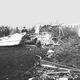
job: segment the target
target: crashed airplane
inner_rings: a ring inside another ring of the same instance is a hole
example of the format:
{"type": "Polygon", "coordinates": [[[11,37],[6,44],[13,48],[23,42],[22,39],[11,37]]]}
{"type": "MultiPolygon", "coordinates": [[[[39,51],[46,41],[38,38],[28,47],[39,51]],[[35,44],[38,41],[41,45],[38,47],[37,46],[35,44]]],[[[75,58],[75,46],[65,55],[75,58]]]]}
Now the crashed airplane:
{"type": "Polygon", "coordinates": [[[22,38],[25,34],[26,33],[15,33],[15,34],[4,37],[0,38],[0,46],[14,46],[19,45],[22,38]]]}

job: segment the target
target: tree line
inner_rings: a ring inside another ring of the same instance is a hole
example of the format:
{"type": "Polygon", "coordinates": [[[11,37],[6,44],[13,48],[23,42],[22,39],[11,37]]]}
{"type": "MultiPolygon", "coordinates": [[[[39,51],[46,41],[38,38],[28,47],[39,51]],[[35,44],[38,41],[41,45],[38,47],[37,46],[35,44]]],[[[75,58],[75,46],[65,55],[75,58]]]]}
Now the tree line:
{"type": "Polygon", "coordinates": [[[2,37],[10,35],[15,33],[19,33],[23,32],[21,33],[26,32],[28,34],[32,33],[34,31],[33,28],[29,30],[27,29],[25,28],[27,27],[23,27],[22,29],[17,28],[19,27],[13,28],[9,26],[0,26],[0,37],[2,37]]]}

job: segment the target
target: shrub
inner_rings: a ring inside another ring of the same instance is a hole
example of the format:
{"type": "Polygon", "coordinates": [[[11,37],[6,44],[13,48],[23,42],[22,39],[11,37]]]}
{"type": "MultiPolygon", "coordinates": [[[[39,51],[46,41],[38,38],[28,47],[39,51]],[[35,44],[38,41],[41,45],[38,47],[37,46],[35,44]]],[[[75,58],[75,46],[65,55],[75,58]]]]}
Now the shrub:
{"type": "Polygon", "coordinates": [[[10,35],[10,28],[7,26],[1,26],[0,29],[0,37],[6,36],[10,35]]]}

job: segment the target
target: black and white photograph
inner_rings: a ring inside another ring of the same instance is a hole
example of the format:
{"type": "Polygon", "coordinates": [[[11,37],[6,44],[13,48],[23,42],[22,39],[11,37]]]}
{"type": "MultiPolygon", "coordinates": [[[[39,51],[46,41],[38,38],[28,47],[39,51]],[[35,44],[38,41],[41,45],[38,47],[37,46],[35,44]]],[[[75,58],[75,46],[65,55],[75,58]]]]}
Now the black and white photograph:
{"type": "Polygon", "coordinates": [[[80,9],[79,11],[80,5],[80,0],[0,0],[0,80],[80,80],[80,9]]]}

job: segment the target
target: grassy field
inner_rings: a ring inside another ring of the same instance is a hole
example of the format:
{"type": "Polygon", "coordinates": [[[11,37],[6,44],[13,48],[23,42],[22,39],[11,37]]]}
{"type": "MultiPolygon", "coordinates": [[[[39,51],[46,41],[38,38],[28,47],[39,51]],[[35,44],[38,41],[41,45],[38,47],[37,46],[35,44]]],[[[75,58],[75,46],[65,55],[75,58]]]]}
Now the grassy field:
{"type": "Polygon", "coordinates": [[[44,55],[46,52],[45,50],[40,50],[42,49],[37,48],[34,46],[25,46],[21,47],[17,46],[18,47],[0,47],[0,80],[25,80],[24,73],[28,70],[34,65],[35,61],[35,55],[38,54],[42,56],[44,56],[44,55]],[[45,53],[43,54],[41,53],[45,53]]]}

